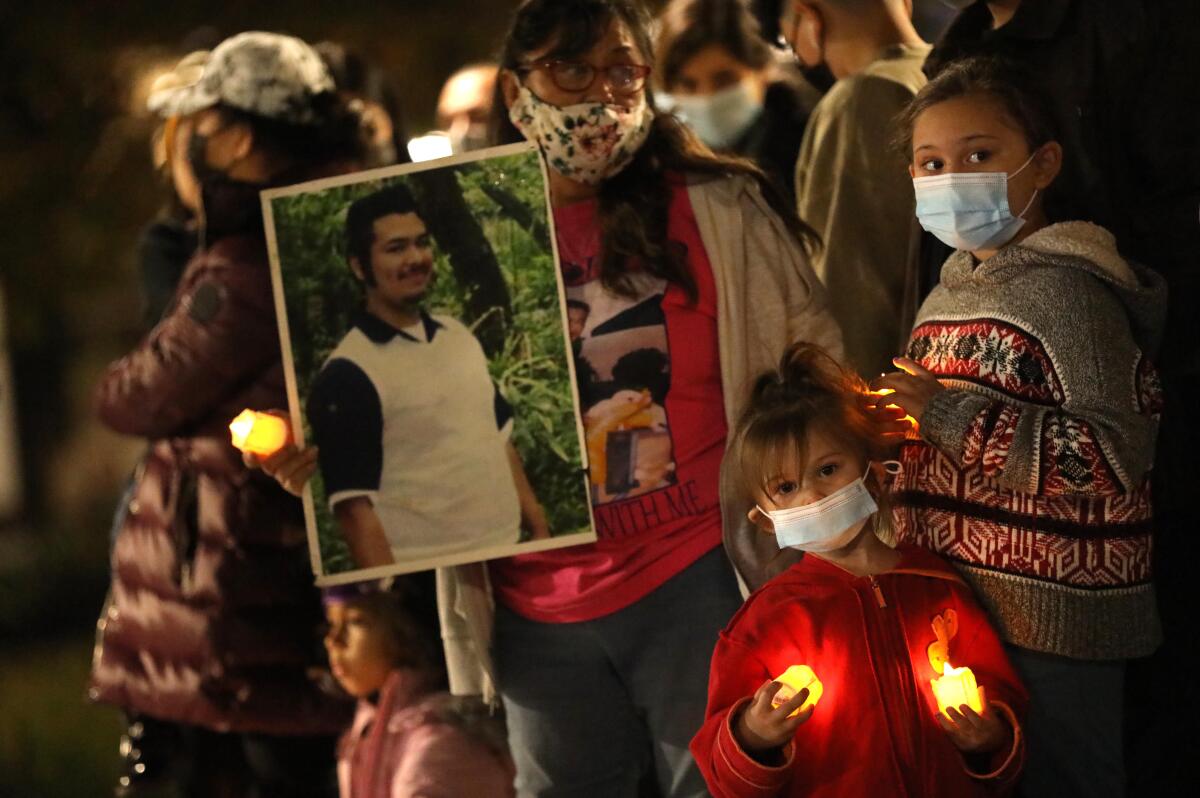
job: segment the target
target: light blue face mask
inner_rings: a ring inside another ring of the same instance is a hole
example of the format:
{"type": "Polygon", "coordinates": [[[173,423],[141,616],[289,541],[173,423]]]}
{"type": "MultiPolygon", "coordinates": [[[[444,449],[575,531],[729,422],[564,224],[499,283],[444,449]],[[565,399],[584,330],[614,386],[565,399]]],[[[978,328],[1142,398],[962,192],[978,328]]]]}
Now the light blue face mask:
{"type": "Polygon", "coordinates": [[[1003,172],[952,173],[913,178],[916,203],[916,215],[922,227],[947,245],[957,250],[974,251],[998,248],[1011,240],[1025,223],[1023,216],[1037,196],[1036,190],[1023,210],[1014,218],[1008,204],[1008,180],[1021,172],[1035,158],[1032,153],[1030,158],[1010,175],[1003,172]]]}
{"type": "MultiPolygon", "coordinates": [[[[794,548],[817,553],[834,551],[848,545],[862,528],[862,523],[878,510],[878,506],[865,485],[866,471],[861,477],[816,502],[792,508],[769,511],[758,506],[759,511],[771,519],[779,548],[794,548]]],[[[884,464],[891,474],[900,464],[889,461],[884,464]]]]}
{"type": "Polygon", "coordinates": [[[736,143],[759,117],[763,109],[762,102],[756,100],[745,80],[711,95],[671,96],[671,101],[678,116],[712,149],[723,149],[736,143]]]}

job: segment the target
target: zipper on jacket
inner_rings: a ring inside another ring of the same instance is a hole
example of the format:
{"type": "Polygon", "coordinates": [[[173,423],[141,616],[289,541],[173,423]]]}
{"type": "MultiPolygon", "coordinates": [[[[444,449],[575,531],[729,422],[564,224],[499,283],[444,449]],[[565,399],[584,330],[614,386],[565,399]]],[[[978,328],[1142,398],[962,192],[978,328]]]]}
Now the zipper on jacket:
{"type": "Polygon", "coordinates": [[[882,592],[881,588],[874,575],[870,575],[868,578],[879,608],[887,608],[887,604],[882,592]]]}
{"type": "MultiPolygon", "coordinates": [[[[872,654],[875,677],[885,704],[895,700],[908,711],[918,712],[921,705],[915,686],[915,677],[903,630],[904,618],[898,603],[891,611],[874,614],[870,625],[873,630],[868,641],[870,648],[878,647],[872,654]]],[[[893,743],[893,754],[905,795],[923,795],[925,790],[919,785],[923,777],[917,770],[921,759],[917,737],[913,735],[912,721],[895,723],[889,718],[888,729],[893,743]]],[[[868,575],[867,579],[880,611],[889,608],[880,584],[874,575],[868,575]]]]}

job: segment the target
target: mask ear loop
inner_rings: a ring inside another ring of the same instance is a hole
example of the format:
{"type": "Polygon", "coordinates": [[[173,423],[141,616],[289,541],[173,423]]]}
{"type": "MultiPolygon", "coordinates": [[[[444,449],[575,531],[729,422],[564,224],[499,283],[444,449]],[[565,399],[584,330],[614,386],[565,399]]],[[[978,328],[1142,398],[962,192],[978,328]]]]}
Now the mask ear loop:
{"type": "Polygon", "coordinates": [[[1010,174],[1006,174],[1006,180],[1016,176],[1026,168],[1035,158],[1040,147],[1039,147],[1034,149],[1034,150],[1026,161],[1016,170],[1010,174]]]}
{"type": "MultiPolygon", "coordinates": [[[[1037,154],[1039,147],[1030,155],[1026,162],[1015,171],[1006,176],[1006,182],[1020,173],[1033,161],[1037,154]]],[[[1038,194],[1039,190],[1036,187],[1034,191],[1026,205],[1021,212],[1017,214],[1017,218],[1024,219],[1024,214],[1028,211],[1038,194]]]]}

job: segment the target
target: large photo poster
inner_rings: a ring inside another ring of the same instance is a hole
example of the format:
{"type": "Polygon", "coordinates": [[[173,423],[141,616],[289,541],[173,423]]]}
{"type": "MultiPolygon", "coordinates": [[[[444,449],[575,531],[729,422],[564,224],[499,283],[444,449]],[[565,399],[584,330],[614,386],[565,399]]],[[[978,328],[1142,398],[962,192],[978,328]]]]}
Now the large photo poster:
{"type": "Polygon", "coordinates": [[[556,262],[543,163],[533,145],[518,144],[451,159],[371,171],[264,192],[263,202],[292,418],[299,443],[318,446],[318,471],[304,497],[310,544],[319,585],[488,559],[595,541],[571,353],[571,310],[556,262]]]}

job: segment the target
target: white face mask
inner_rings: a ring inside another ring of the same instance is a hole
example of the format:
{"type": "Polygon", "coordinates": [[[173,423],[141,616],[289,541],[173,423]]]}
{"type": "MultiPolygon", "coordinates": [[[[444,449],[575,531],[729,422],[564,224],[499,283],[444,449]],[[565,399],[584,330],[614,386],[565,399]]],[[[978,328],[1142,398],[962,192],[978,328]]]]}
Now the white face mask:
{"type": "Polygon", "coordinates": [[[1036,190],[1023,210],[1014,218],[1008,205],[1008,180],[1023,171],[1035,157],[1035,152],[1024,164],[1010,175],[1003,172],[981,172],[951,173],[913,178],[917,218],[922,227],[947,245],[957,250],[974,251],[999,248],[1010,241],[1025,224],[1023,214],[1027,212],[1037,194],[1036,190]]]}
{"type": "Polygon", "coordinates": [[[536,142],[545,154],[548,164],[563,176],[582,183],[595,184],[618,173],[628,165],[649,134],[654,115],[643,93],[639,93],[637,103],[631,108],[609,104],[592,102],[560,107],[541,100],[526,87],[521,86],[516,100],[509,109],[509,117],[513,124],[529,141],[536,142]]]}
{"type": "MultiPolygon", "coordinates": [[[[849,544],[861,530],[866,520],[878,510],[878,506],[865,485],[864,480],[870,464],[863,476],[816,502],[793,508],[770,511],[758,507],[759,511],[771,519],[779,548],[793,548],[816,553],[835,551],[849,544]]],[[[890,472],[892,464],[887,462],[890,472]]]]}
{"type": "Polygon", "coordinates": [[[754,93],[746,81],[742,81],[710,95],[672,96],[676,111],[682,120],[712,149],[721,149],[732,146],[739,140],[761,115],[763,103],[755,98],[754,93]]]}

